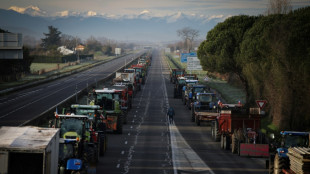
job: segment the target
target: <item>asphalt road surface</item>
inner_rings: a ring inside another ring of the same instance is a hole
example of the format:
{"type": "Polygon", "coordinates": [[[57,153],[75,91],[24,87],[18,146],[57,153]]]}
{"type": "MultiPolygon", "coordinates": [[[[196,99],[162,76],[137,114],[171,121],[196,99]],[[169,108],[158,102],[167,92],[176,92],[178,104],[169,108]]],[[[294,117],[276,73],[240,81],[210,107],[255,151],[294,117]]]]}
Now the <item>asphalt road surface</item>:
{"type": "Polygon", "coordinates": [[[173,86],[169,81],[169,68],[159,51],[154,51],[152,64],[149,68],[146,84],[142,86],[142,90],[137,94],[134,99],[133,107],[128,114],[128,124],[123,126],[123,134],[108,134],[108,148],[104,157],[101,157],[96,170],[97,174],[105,173],[114,174],[155,174],[159,173],[164,174],[188,174],[192,173],[207,174],[263,174],[268,172],[265,168],[265,159],[255,158],[241,157],[224,150],[220,149],[220,142],[214,142],[211,138],[210,127],[207,123],[197,127],[190,119],[190,111],[182,104],[181,99],[173,99],[173,86]],[[176,114],[174,120],[174,124],[169,125],[166,116],[167,109],[171,106],[174,107],[176,114]]]}
{"type": "Polygon", "coordinates": [[[23,90],[0,98],[0,126],[18,126],[24,124],[37,117],[41,115],[49,109],[54,108],[60,103],[65,100],[75,95],[76,91],[81,91],[89,85],[101,80],[105,78],[117,70],[122,67],[131,60],[136,56],[140,55],[140,53],[135,55],[131,54],[114,60],[79,73],[58,79],[54,81],[23,90]]]}

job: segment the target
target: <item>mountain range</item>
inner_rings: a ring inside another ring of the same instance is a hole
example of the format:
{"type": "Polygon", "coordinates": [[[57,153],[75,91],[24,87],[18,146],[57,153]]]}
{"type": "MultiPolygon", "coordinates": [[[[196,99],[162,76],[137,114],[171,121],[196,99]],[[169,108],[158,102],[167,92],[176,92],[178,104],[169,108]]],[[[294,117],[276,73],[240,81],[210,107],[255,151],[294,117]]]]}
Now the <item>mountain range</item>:
{"type": "Polygon", "coordinates": [[[117,16],[105,14],[99,14],[92,11],[80,13],[66,11],[60,12],[53,16],[48,14],[37,7],[31,6],[26,8],[16,7],[12,7],[7,10],[5,9],[0,9],[0,28],[10,32],[21,33],[25,36],[31,36],[39,39],[44,37],[43,33],[48,33],[48,26],[56,27],[61,33],[79,37],[82,39],[86,39],[92,36],[97,37],[104,37],[115,40],[124,41],[152,41],[150,42],[170,41],[181,40],[177,35],[177,30],[188,27],[198,30],[200,34],[199,38],[204,39],[208,31],[214,27],[219,22],[223,21],[226,17],[221,15],[217,16],[190,15],[179,12],[171,15],[163,16],[155,16],[146,10],[137,15],[131,15],[117,16]]]}

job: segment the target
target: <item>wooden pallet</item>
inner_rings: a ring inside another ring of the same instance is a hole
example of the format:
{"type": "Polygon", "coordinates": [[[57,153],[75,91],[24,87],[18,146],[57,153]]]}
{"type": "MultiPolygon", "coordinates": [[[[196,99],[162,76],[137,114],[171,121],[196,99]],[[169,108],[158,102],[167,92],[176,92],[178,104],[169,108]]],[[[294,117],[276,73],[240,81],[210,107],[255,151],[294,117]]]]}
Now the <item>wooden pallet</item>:
{"type": "Polygon", "coordinates": [[[290,161],[290,169],[294,172],[300,174],[310,174],[310,148],[298,147],[288,148],[288,154],[290,161]]]}

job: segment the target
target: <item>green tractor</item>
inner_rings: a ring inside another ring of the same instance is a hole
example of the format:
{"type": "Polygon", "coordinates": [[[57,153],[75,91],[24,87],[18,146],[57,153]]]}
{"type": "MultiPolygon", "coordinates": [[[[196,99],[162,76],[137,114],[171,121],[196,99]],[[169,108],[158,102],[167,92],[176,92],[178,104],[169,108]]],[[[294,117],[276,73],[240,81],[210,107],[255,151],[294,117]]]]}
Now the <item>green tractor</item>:
{"type": "Polygon", "coordinates": [[[119,92],[114,89],[111,89],[105,88],[102,90],[95,90],[95,104],[100,106],[102,108],[103,112],[103,116],[105,117],[107,130],[109,130],[115,132],[119,134],[122,134],[123,130],[123,121],[124,123],[123,116],[123,112],[121,108],[121,92],[119,92]]]}
{"type": "Polygon", "coordinates": [[[56,113],[54,121],[50,121],[50,127],[60,128],[60,139],[65,142],[60,142],[60,155],[61,159],[59,161],[59,170],[62,171],[68,172],[68,166],[72,165],[72,160],[67,160],[69,155],[70,158],[75,157],[76,159],[80,159],[80,161],[76,160],[75,159],[76,163],[83,163],[83,165],[80,169],[87,168],[88,164],[93,164],[98,162],[99,158],[99,143],[95,140],[99,138],[98,137],[95,132],[91,128],[92,120],[88,116],[84,115],[73,115],[75,114],[67,115],[60,115],[56,113]]]}
{"type": "Polygon", "coordinates": [[[71,112],[77,115],[87,115],[90,121],[91,121],[90,124],[91,129],[98,135],[98,138],[95,139],[96,143],[98,143],[100,150],[100,156],[103,156],[106,151],[107,145],[107,139],[105,119],[103,115],[102,114],[102,110],[100,110],[100,106],[98,105],[86,105],[72,104],[71,107],[71,112]]]}

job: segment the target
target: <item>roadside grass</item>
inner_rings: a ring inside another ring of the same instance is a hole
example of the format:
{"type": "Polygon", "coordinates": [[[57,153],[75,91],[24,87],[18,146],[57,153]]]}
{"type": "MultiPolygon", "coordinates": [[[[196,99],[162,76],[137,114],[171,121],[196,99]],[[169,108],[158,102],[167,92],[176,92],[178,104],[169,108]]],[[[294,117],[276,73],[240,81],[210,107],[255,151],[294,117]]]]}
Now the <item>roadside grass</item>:
{"type": "MultiPolygon", "coordinates": [[[[245,104],[246,96],[244,89],[242,89],[242,87],[229,84],[228,82],[220,79],[217,79],[208,77],[208,81],[203,80],[207,77],[207,75],[208,71],[193,71],[190,73],[197,74],[200,83],[208,85],[211,88],[215,89],[227,103],[232,103],[230,104],[238,103],[238,101],[242,101],[240,102],[245,104]]],[[[271,121],[268,116],[269,115],[266,115],[262,117],[261,122],[261,131],[264,133],[272,133],[279,134],[279,131],[277,127],[273,125],[271,121]]],[[[168,62],[170,66],[176,68],[172,62],[171,62],[170,58],[181,67],[186,68],[186,63],[181,63],[180,61],[180,57],[176,56],[173,54],[166,54],[166,57],[168,62]]],[[[189,73],[191,72],[186,71],[189,73]]]]}
{"type": "Polygon", "coordinates": [[[65,64],[65,63],[32,63],[30,67],[31,72],[40,71],[38,70],[44,69],[48,69],[57,68],[57,65],[59,64],[60,66],[65,64]]]}

